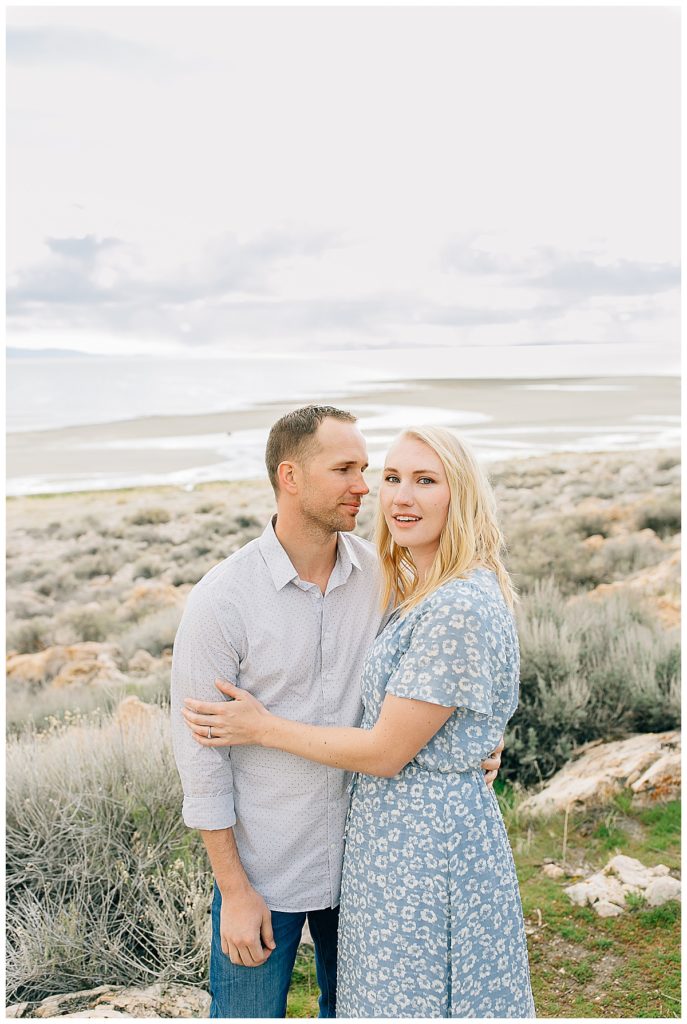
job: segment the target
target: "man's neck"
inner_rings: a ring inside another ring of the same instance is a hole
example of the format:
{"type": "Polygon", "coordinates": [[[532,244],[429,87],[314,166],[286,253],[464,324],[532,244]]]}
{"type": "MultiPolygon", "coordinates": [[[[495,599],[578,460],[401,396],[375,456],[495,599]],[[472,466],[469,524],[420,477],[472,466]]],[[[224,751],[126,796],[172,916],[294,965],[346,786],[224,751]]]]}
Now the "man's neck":
{"type": "Polygon", "coordinates": [[[301,580],[317,584],[324,594],[330,576],[336,562],[337,554],[338,534],[319,530],[310,524],[280,512],[275,523],[275,535],[288,555],[301,580]]]}

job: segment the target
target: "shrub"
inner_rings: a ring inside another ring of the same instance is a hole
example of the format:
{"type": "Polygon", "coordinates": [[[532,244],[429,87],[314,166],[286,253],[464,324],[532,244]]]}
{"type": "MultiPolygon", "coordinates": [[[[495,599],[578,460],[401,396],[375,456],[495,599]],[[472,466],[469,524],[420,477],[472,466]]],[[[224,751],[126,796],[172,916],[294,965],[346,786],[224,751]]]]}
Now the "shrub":
{"type": "Polygon", "coordinates": [[[111,615],[101,608],[76,607],[65,612],[58,618],[58,625],[60,632],[64,631],[63,643],[74,643],[86,641],[104,642],[114,630],[114,624],[111,615]]]}
{"type": "Polygon", "coordinates": [[[638,529],[648,528],[652,530],[662,538],[667,538],[681,531],[681,507],[678,495],[667,496],[662,502],[655,500],[649,503],[640,510],[637,522],[638,529]]]}
{"type": "Polygon", "coordinates": [[[157,578],[163,573],[165,567],[161,561],[149,557],[142,559],[134,565],[133,573],[135,578],[141,577],[146,579],[157,578]]]}
{"type": "Polygon", "coordinates": [[[53,641],[53,623],[48,618],[36,617],[28,621],[8,628],[6,638],[7,650],[16,652],[20,654],[30,654],[43,650],[52,645],[53,641]]]}
{"type": "Polygon", "coordinates": [[[203,983],[209,949],[206,932],[212,883],[199,835],[186,829],[180,817],[181,791],[171,752],[168,721],[162,716],[151,741],[151,732],[79,726],[39,737],[28,735],[8,743],[7,862],[7,1000],[31,1000],[101,984],[146,985],[155,982],[203,983]]]}
{"type": "Polygon", "coordinates": [[[566,604],[553,579],[534,585],[532,593],[523,597],[517,611],[521,650],[520,703],[507,734],[503,775],[528,785],[548,777],[565,764],[575,747],[590,740],[621,738],[633,732],[672,729],[679,724],[679,654],[676,636],[666,633],[639,598],[626,594],[616,594],[601,602],[585,596],[566,604]]]}
{"type": "Polygon", "coordinates": [[[77,579],[89,579],[99,576],[110,576],[115,574],[119,566],[112,554],[105,552],[101,552],[97,554],[85,556],[77,561],[72,567],[72,572],[77,579]]]}
{"type": "Polygon", "coordinates": [[[147,507],[139,510],[128,518],[127,522],[133,525],[151,525],[164,524],[169,522],[171,518],[170,514],[166,509],[158,507],[147,507]]]}
{"type": "Polygon", "coordinates": [[[132,656],[139,649],[145,650],[155,657],[159,657],[164,651],[172,648],[182,613],[181,609],[174,607],[162,609],[147,616],[121,634],[118,641],[123,653],[127,658],[132,656]]]}

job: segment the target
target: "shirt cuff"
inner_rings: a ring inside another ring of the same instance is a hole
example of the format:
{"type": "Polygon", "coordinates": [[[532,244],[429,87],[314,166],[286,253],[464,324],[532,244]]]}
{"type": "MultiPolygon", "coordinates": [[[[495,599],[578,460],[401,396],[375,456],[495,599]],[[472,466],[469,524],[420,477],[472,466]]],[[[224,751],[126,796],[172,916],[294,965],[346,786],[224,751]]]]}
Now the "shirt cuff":
{"type": "Polygon", "coordinates": [[[219,795],[184,797],[182,814],[184,822],[188,827],[206,830],[219,830],[233,827],[236,823],[233,797],[231,793],[219,795]]]}

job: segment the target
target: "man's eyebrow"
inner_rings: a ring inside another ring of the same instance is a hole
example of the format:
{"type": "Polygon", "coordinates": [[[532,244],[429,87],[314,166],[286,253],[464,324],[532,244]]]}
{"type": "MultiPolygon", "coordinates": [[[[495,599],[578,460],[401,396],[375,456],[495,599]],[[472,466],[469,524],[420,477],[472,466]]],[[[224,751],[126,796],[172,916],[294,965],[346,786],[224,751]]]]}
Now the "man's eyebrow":
{"type": "MultiPolygon", "coordinates": [[[[335,462],[335,465],[340,466],[358,465],[358,460],[340,460],[335,462]]],[[[364,469],[368,468],[369,464],[367,462],[362,465],[364,469]]]]}

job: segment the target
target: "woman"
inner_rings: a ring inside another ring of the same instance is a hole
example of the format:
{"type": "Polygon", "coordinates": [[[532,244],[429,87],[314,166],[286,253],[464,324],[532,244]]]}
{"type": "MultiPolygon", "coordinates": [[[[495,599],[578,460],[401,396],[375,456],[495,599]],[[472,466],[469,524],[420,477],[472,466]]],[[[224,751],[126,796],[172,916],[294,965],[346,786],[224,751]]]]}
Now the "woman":
{"type": "Polygon", "coordinates": [[[522,912],[512,855],[496,799],[485,783],[479,764],[496,745],[517,705],[519,656],[512,610],[513,590],[500,557],[501,540],[491,490],[468,449],[446,430],[430,428],[405,431],[389,451],[380,486],[377,543],[384,581],[383,602],[396,608],[369,654],[361,683],[365,714],[360,729],[311,726],[276,717],[246,692],[227,684],[221,687],[234,701],[194,707],[201,713],[184,712],[198,742],[207,745],[262,744],[332,766],[356,771],[348,820],[341,900],[337,1015],[343,1017],[534,1017],[522,912]]]}

